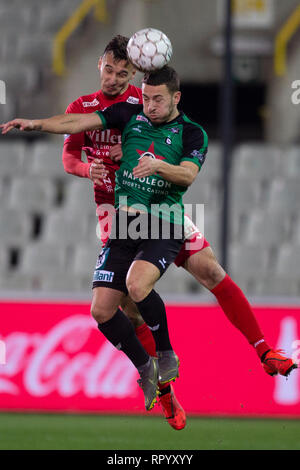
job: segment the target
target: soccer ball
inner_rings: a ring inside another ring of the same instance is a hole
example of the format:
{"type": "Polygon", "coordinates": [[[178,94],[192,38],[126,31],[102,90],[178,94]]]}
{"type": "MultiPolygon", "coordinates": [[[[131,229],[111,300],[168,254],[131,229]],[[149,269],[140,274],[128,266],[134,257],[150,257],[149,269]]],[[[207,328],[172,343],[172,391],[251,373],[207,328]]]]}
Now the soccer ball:
{"type": "Polygon", "coordinates": [[[152,71],[159,69],[166,65],[170,61],[172,54],[172,46],[170,41],[164,33],[156,29],[150,28],[146,28],[135,33],[129,40],[127,47],[127,52],[130,62],[139,70],[143,72],[152,71]]]}

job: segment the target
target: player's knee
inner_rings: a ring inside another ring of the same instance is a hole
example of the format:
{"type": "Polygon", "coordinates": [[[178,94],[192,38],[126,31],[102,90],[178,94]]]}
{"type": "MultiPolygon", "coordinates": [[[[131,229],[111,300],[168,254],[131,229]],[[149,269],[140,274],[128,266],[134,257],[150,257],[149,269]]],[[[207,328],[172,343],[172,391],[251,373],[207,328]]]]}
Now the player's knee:
{"type": "Polygon", "coordinates": [[[111,312],[104,309],[103,306],[100,305],[96,303],[92,303],[90,312],[91,312],[92,317],[94,318],[96,322],[101,324],[107,321],[112,317],[112,313],[111,312]]]}
{"type": "Polygon", "coordinates": [[[134,302],[141,302],[147,295],[147,288],[141,283],[136,280],[135,281],[128,279],[127,282],[127,286],[128,292],[131,298],[134,302]]]}
{"type": "Polygon", "coordinates": [[[205,267],[204,278],[204,283],[206,283],[208,288],[210,289],[216,286],[224,278],[225,272],[221,266],[218,262],[213,256],[206,265],[205,267]]]}

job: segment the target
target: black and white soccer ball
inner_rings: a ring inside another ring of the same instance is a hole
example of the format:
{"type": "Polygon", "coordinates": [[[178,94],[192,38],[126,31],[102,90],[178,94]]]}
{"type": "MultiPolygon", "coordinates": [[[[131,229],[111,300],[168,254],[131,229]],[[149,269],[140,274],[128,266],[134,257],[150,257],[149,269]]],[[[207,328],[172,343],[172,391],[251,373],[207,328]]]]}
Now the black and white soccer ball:
{"type": "Polygon", "coordinates": [[[127,47],[127,52],[130,62],[139,70],[143,72],[158,70],[167,65],[171,58],[172,54],[172,45],[168,37],[162,32],[156,29],[150,28],[146,28],[134,33],[132,37],[129,40],[127,47]]]}

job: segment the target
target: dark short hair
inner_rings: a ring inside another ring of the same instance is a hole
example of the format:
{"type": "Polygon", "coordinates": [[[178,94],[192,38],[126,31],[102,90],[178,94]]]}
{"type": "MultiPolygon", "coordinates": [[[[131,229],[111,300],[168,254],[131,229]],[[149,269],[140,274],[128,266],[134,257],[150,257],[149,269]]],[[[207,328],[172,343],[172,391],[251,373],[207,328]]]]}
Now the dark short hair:
{"type": "Polygon", "coordinates": [[[157,86],[160,85],[165,84],[170,92],[173,93],[180,90],[180,82],[179,77],[176,71],[171,67],[166,65],[162,68],[151,72],[147,72],[144,74],[143,83],[153,86],[157,86]]]}
{"type": "Polygon", "coordinates": [[[106,46],[103,55],[107,53],[112,52],[115,60],[118,61],[124,60],[128,63],[127,49],[127,45],[129,40],[130,39],[126,37],[121,35],[116,35],[106,46]]]}

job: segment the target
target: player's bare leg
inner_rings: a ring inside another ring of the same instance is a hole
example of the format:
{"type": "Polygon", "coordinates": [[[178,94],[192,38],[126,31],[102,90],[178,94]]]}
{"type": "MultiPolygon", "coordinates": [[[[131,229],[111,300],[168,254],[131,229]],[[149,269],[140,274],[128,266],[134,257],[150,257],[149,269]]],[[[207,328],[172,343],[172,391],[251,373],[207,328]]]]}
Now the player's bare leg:
{"type": "Polygon", "coordinates": [[[91,306],[91,314],[98,324],[101,324],[109,320],[113,317],[119,306],[123,301],[126,295],[122,292],[114,289],[110,289],[105,287],[98,287],[93,289],[92,301],[91,306]]]}
{"type": "Polygon", "coordinates": [[[270,375],[275,375],[278,373],[282,375],[287,376],[297,365],[293,363],[292,359],[286,357],[278,351],[273,350],[267,343],[256,319],[253,311],[248,301],[242,291],[231,279],[218,262],[211,248],[207,247],[187,258],[183,266],[197,281],[213,293],[227,317],[235,327],[239,329],[256,351],[261,360],[264,370],[270,375]]]}
{"type": "Polygon", "coordinates": [[[148,411],[155,405],[158,392],[158,360],[149,356],[136,336],[132,323],[127,317],[119,308],[125,296],[123,292],[105,287],[95,287],[93,290],[93,295],[91,307],[91,313],[98,324],[98,328],[111,343],[118,349],[123,351],[136,367],[139,373],[141,378],[138,382],[143,390],[145,398],[145,406],[148,411]]]}
{"type": "Polygon", "coordinates": [[[185,262],[183,267],[195,278],[198,282],[209,290],[211,290],[217,286],[225,277],[226,273],[217,260],[215,256],[211,247],[207,247],[202,250],[194,254],[188,258],[185,262]]]}
{"type": "MultiPolygon", "coordinates": [[[[180,430],[184,428],[186,424],[186,415],[184,410],[176,397],[173,386],[169,382],[163,385],[159,383],[158,384],[160,392],[159,397],[159,402],[161,406],[165,417],[170,426],[176,430],[180,430]]],[[[128,295],[122,302],[121,307],[131,321],[135,328],[135,333],[143,346],[150,356],[156,356],[156,347],[154,339],[150,329],[148,327],[141,316],[134,302],[133,302],[128,295]]]]}

